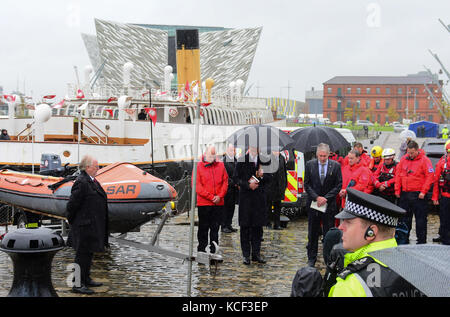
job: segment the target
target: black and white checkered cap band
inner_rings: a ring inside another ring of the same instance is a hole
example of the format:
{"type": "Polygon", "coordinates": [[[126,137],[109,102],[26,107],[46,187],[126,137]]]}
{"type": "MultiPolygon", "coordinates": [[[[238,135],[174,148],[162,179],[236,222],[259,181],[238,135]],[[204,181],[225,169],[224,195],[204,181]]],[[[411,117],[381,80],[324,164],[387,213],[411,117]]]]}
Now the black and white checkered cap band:
{"type": "Polygon", "coordinates": [[[398,222],[398,218],[387,215],[376,211],[362,205],[357,204],[347,200],[344,209],[348,212],[356,216],[360,216],[364,218],[369,219],[382,224],[393,227],[396,227],[398,222]]]}

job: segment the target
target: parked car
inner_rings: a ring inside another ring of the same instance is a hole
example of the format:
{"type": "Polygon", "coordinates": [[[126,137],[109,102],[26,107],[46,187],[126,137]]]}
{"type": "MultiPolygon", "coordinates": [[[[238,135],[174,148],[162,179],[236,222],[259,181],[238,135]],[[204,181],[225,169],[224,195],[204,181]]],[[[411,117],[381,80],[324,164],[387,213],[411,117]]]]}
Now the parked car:
{"type": "Polygon", "coordinates": [[[425,153],[430,160],[433,165],[434,169],[435,168],[437,163],[441,157],[445,154],[445,144],[447,140],[443,139],[435,138],[427,138],[423,143],[421,148],[425,151],[425,153]]]}
{"type": "Polygon", "coordinates": [[[395,125],[394,126],[394,132],[402,132],[404,130],[408,129],[408,126],[406,125],[401,124],[397,124],[395,125]]]}
{"type": "MultiPolygon", "coordinates": [[[[421,148],[425,151],[426,156],[430,159],[434,169],[436,168],[436,165],[440,159],[445,153],[445,144],[447,140],[436,138],[427,138],[423,143],[421,148]]],[[[426,195],[426,199],[428,199],[429,203],[429,211],[439,212],[439,206],[435,206],[431,203],[431,199],[433,190],[433,184],[430,189],[426,195]]]]}
{"type": "Polygon", "coordinates": [[[356,125],[365,126],[373,126],[375,125],[371,122],[367,120],[357,120],[356,123],[356,125]]]}
{"type": "Polygon", "coordinates": [[[333,122],[333,125],[339,126],[343,125],[341,126],[346,126],[347,124],[345,122],[339,121],[335,121],[337,122],[333,122]]]}

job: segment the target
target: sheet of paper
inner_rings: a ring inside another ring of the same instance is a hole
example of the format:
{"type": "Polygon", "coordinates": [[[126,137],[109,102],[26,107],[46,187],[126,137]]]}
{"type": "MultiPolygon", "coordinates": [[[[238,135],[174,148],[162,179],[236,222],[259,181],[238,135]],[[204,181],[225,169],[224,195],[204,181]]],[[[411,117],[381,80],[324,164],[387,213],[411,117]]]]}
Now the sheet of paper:
{"type": "Polygon", "coordinates": [[[320,206],[318,206],[316,201],[312,201],[311,204],[311,208],[315,209],[323,213],[325,213],[326,212],[327,204],[325,204],[319,207],[320,206]]]}

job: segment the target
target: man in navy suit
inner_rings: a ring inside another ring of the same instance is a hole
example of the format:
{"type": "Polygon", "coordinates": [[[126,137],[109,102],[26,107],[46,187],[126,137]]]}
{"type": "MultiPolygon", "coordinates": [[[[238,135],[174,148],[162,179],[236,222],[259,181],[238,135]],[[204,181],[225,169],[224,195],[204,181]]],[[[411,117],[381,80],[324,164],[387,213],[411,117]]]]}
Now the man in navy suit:
{"type": "Polygon", "coordinates": [[[322,221],[322,233],[324,237],[330,228],[334,227],[334,217],[338,212],[336,198],[342,186],[342,176],[340,164],[338,162],[328,159],[331,148],[326,144],[322,143],[318,145],[316,154],[317,158],[307,162],[305,169],[305,181],[304,186],[308,196],[307,202],[308,214],[308,243],[307,247],[308,261],[308,266],[314,267],[317,258],[318,246],[318,241],[320,233],[320,224],[322,221]],[[318,210],[310,207],[313,200],[320,207],[326,207],[324,212],[318,210]]]}

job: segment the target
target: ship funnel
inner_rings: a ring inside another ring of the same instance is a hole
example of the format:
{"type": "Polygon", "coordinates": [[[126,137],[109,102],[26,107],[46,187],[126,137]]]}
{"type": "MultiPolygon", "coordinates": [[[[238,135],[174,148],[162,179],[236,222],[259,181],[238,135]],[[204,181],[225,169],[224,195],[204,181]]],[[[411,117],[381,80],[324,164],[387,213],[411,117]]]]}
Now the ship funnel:
{"type": "Polygon", "coordinates": [[[176,30],[176,47],[177,51],[176,53],[177,73],[178,87],[179,93],[185,87],[187,82],[190,86],[195,81],[201,84],[200,63],[200,57],[199,38],[198,29],[185,29],[183,30],[176,30]]]}

